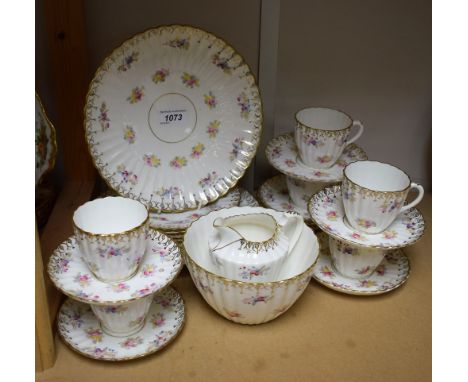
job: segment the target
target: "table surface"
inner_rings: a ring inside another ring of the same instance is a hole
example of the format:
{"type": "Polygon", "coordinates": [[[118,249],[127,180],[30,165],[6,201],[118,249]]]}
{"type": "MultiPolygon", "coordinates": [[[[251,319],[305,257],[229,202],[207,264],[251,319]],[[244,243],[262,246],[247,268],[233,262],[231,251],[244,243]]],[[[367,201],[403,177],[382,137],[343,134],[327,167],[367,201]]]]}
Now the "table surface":
{"type": "Polygon", "coordinates": [[[186,320],[184,328],[177,339],[162,351],[138,360],[110,363],[88,359],[73,351],[56,335],[57,360],[54,367],[36,375],[36,381],[137,381],[142,382],[159,380],[168,381],[265,381],[380,381],[431,381],[432,330],[431,325],[432,282],[431,199],[428,195],[419,206],[426,222],[426,233],[418,243],[405,249],[411,263],[411,275],[403,286],[387,294],[376,296],[352,296],[333,291],[312,280],[302,296],[285,314],[266,324],[251,326],[236,324],[223,318],[208,306],[196,289],[187,270],[182,272],[173,285],[183,296],[186,306],[186,320]]]}

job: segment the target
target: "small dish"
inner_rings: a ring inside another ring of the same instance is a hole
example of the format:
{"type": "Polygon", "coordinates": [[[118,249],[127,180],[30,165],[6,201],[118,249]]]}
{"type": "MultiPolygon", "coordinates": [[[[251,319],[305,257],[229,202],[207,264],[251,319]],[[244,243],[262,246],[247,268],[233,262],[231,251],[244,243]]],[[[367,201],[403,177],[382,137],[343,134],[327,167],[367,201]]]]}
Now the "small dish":
{"type": "Polygon", "coordinates": [[[424,220],[420,212],[416,208],[412,208],[399,215],[395,220],[384,232],[377,234],[367,234],[353,229],[345,220],[345,213],[342,200],[341,186],[332,186],[324,189],[313,195],[308,205],[310,215],[316,224],[325,232],[336,239],[356,245],[371,248],[392,249],[399,248],[411,245],[417,242],[422,236],[424,232],[425,226],[424,220]]]}
{"type": "Polygon", "coordinates": [[[107,283],[99,280],[92,274],[83,259],[74,236],[65,241],[53,252],[48,265],[48,272],[51,279],[57,288],[66,295],[81,302],[105,305],[123,303],[136,300],[157,292],[171,283],[179,273],[182,267],[181,255],[178,246],[169,238],[160,232],[149,229],[149,244],[145,255],[135,276],[125,282],[107,283]]]}
{"type": "Polygon", "coordinates": [[[186,250],[184,254],[185,263],[198,290],[205,300],[214,310],[227,319],[242,324],[258,324],[270,321],[287,311],[303,293],[309,282],[316,264],[319,253],[318,242],[317,238],[311,229],[304,225],[302,232],[294,249],[285,261],[276,280],[268,282],[240,281],[229,279],[216,274],[216,270],[211,260],[208,245],[208,239],[213,222],[218,217],[226,217],[232,214],[259,213],[266,212],[278,217],[283,213],[258,207],[239,207],[228,210],[217,211],[199,219],[190,226],[184,238],[184,246],[186,250]]]}
{"type": "Polygon", "coordinates": [[[116,337],[106,334],[102,329],[98,320],[92,311],[89,305],[69,299],[64,302],[58,314],[58,332],[67,345],[77,352],[86,357],[104,361],[122,361],[140,358],[159,351],[175,339],[182,329],[185,319],[185,312],[184,303],[180,295],[173,288],[169,287],[154,296],[145,324],[139,332],[125,337],[116,337]]]}
{"type": "Polygon", "coordinates": [[[266,150],[266,155],[268,160],[272,166],[282,173],[295,179],[302,180],[308,182],[327,182],[331,183],[343,180],[343,169],[350,163],[361,160],[367,160],[367,156],[363,149],[353,143],[347,146],[335,164],[329,168],[325,169],[314,169],[303,165],[299,158],[298,150],[294,138],[293,133],[289,133],[276,137],[268,143],[266,150]]]}
{"type": "Polygon", "coordinates": [[[302,216],[305,222],[310,225],[312,221],[307,209],[302,208],[294,203],[289,196],[286,181],[286,176],[282,175],[277,175],[264,182],[259,188],[258,195],[261,202],[264,206],[281,212],[293,212],[302,216]]]}
{"type": "Polygon", "coordinates": [[[384,259],[372,275],[364,279],[357,279],[345,277],[333,268],[328,245],[328,237],[324,232],[318,235],[320,242],[320,257],[314,271],[313,276],[316,281],[325,286],[336,291],[348,294],[367,296],[383,294],[391,291],[401,286],[408,279],[410,271],[410,261],[401,249],[392,250],[387,253],[384,259]]]}

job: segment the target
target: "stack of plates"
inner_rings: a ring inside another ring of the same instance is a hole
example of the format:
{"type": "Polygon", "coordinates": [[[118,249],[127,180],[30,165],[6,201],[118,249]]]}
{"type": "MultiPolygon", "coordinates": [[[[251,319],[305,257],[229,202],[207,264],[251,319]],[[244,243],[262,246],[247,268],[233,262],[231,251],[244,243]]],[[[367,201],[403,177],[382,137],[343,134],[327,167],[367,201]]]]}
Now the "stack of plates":
{"type": "Polygon", "coordinates": [[[246,190],[238,187],[214,203],[208,205],[197,210],[186,211],[179,213],[150,213],[150,226],[164,233],[173,239],[183,251],[183,238],[188,227],[199,218],[213,211],[238,206],[250,206],[255,207],[259,205],[256,199],[246,190]]]}

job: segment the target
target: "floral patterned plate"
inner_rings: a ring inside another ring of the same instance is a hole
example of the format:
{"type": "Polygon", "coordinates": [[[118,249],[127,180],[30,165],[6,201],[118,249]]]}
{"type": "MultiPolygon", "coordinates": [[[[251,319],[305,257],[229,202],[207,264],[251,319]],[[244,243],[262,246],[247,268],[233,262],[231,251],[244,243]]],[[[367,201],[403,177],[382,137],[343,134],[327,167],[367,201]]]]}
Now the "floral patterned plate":
{"type": "Polygon", "coordinates": [[[240,198],[239,207],[243,207],[247,206],[254,207],[258,207],[259,205],[258,201],[256,200],[252,194],[251,194],[246,190],[242,188],[239,188],[241,193],[240,198]]]}
{"type": "Polygon", "coordinates": [[[277,137],[270,141],[266,149],[266,156],[272,166],[282,173],[296,179],[311,182],[337,182],[342,180],[344,167],[350,163],[360,160],[368,160],[367,155],[361,148],[354,144],[350,144],[343,152],[336,164],[329,168],[325,169],[313,169],[302,164],[298,156],[298,150],[294,138],[293,133],[288,133],[277,137]]]}
{"type": "Polygon", "coordinates": [[[302,216],[307,224],[311,223],[312,221],[307,210],[295,205],[289,196],[286,181],[286,177],[283,175],[277,175],[263,183],[260,187],[258,193],[261,203],[267,207],[278,211],[289,212],[295,212],[302,216]]]}
{"type": "Polygon", "coordinates": [[[39,96],[36,92],[35,99],[35,182],[36,186],[39,184],[43,176],[54,167],[57,150],[55,129],[47,116],[39,96]]]}
{"type": "Polygon", "coordinates": [[[174,25],[150,29],[127,40],[107,57],[97,71],[90,85],[85,108],[85,133],[94,164],[107,183],[121,195],[138,200],[159,212],[178,212],[198,208],[216,200],[234,187],[252,161],[259,143],[262,124],[262,110],[259,92],[249,67],[235,50],[216,36],[196,28],[174,25]]]}
{"type": "Polygon", "coordinates": [[[176,213],[160,213],[150,212],[150,225],[152,228],[166,230],[184,230],[196,219],[209,213],[209,212],[225,208],[229,208],[238,205],[240,200],[240,190],[235,189],[212,204],[207,205],[199,209],[176,213]]]}
{"type": "Polygon", "coordinates": [[[365,279],[354,279],[343,276],[336,270],[332,264],[328,244],[328,236],[324,233],[319,233],[318,236],[320,243],[320,256],[316,267],[315,267],[313,276],[316,281],[331,289],[344,293],[358,295],[376,295],[389,292],[399,287],[409,278],[410,266],[409,260],[402,250],[398,249],[389,251],[385,258],[373,274],[369,277],[365,279]]]}
{"type": "Polygon", "coordinates": [[[69,299],[64,302],[59,312],[58,319],[58,331],[65,342],[74,350],[87,357],[107,361],[123,361],[146,356],[163,348],[176,338],[183,326],[185,318],[184,303],[180,295],[173,288],[169,287],[155,295],[144,326],[138,333],[124,337],[115,337],[107,334],[102,330],[99,322],[89,305],[69,299]]]}
{"type": "MultiPolygon", "coordinates": [[[[170,284],[178,274],[182,267],[181,255],[178,247],[169,237],[155,230],[150,230],[148,249],[134,277],[122,282],[106,283],[97,279],[90,271],[81,256],[75,237],[71,237],[56,249],[49,260],[48,269],[49,276],[57,288],[70,297],[81,302],[106,305],[126,302],[138,299],[154,293],[170,284]]],[[[118,255],[118,250],[112,252],[118,255]]]]}
{"type": "Polygon", "coordinates": [[[420,212],[416,208],[412,208],[400,214],[396,219],[384,232],[377,234],[367,234],[353,229],[349,224],[345,222],[345,214],[342,199],[341,186],[327,187],[313,195],[308,205],[309,212],[312,218],[320,228],[334,238],[353,244],[368,247],[388,249],[405,247],[413,244],[421,238],[424,232],[425,227],[424,220],[420,212]]]}

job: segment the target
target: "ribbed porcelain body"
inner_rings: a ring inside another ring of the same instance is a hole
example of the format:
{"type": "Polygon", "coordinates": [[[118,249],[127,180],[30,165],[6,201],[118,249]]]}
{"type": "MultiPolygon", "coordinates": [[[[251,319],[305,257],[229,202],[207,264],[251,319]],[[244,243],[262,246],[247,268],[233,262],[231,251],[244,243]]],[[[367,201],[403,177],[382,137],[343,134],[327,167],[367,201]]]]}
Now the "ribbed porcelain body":
{"type": "Polygon", "coordinates": [[[153,294],[125,304],[111,305],[91,305],[92,310],[99,320],[104,331],[113,336],[128,336],[137,333],[143,326],[153,298],[153,294]]]}
{"type": "Polygon", "coordinates": [[[332,262],[337,271],[343,275],[343,276],[358,279],[363,279],[368,277],[373,273],[383,260],[387,251],[381,249],[369,248],[352,245],[342,241],[329,237],[329,245],[332,262]]]}
{"type": "Polygon", "coordinates": [[[258,213],[266,212],[272,215],[277,219],[281,219],[282,213],[258,207],[238,207],[226,210],[216,211],[196,221],[188,230],[184,238],[184,245],[186,249],[185,261],[196,287],[207,303],[217,312],[224,317],[235,322],[243,324],[258,324],[270,321],[287,311],[302,294],[310,281],[318,256],[319,245],[314,232],[308,227],[303,225],[297,242],[283,264],[277,278],[269,282],[251,282],[234,280],[218,275],[216,268],[212,261],[208,241],[213,222],[218,217],[225,217],[235,214],[258,213]]]}

